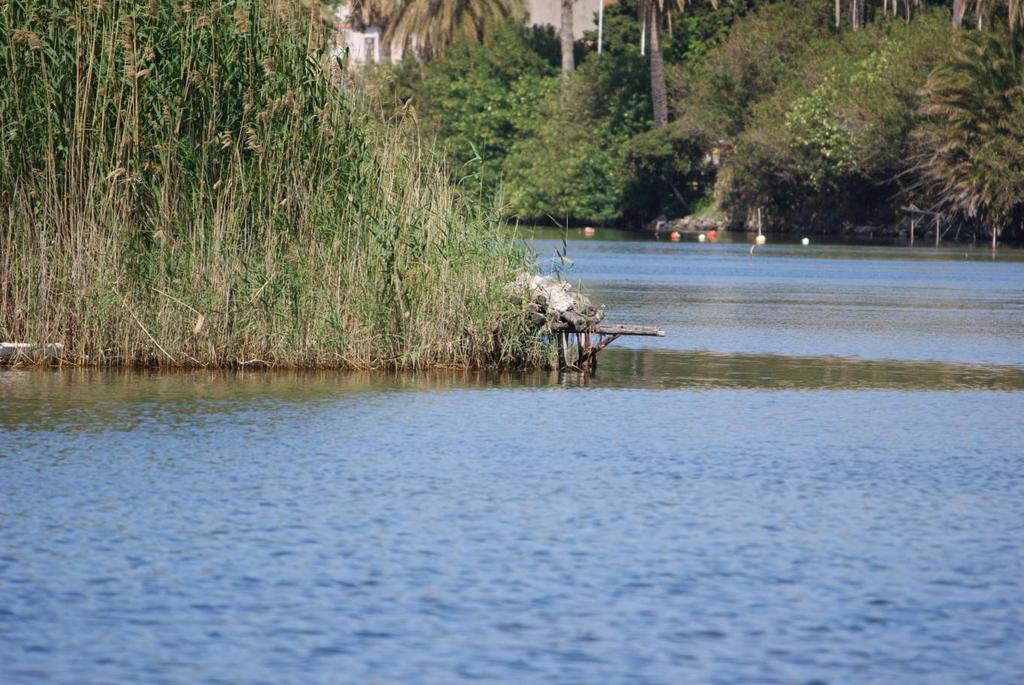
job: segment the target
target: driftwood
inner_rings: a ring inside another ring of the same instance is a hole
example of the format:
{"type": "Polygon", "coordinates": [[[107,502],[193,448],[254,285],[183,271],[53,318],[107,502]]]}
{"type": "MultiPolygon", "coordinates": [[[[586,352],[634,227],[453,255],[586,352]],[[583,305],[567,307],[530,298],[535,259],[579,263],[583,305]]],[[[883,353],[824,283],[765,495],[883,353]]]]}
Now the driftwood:
{"type": "Polygon", "coordinates": [[[607,325],[593,328],[591,332],[597,333],[603,335],[624,335],[641,336],[664,337],[665,332],[655,327],[639,326],[617,325],[607,325]]]}
{"type": "Polygon", "coordinates": [[[554,337],[557,343],[559,370],[574,369],[582,371],[586,374],[596,370],[597,361],[596,354],[623,335],[652,336],[664,337],[664,332],[654,327],[602,324],[605,314],[604,308],[596,306],[584,295],[572,291],[572,285],[554,278],[536,275],[522,274],[516,281],[517,288],[527,291],[528,297],[524,310],[526,321],[543,335],[554,337]],[[597,336],[596,344],[592,337],[597,336]],[[570,339],[575,338],[574,346],[570,339]]]}

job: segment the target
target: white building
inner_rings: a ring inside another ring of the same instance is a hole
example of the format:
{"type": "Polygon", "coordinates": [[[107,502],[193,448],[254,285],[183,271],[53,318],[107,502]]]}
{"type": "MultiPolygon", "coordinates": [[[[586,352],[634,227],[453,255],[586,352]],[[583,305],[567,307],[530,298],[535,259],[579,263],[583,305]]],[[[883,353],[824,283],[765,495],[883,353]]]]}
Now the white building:
{"type": "Polygon", "coordinates": [[[381,59],[381,43],[383,36],[382,30],[377,27],[365,27],[359,26],[352,16],[348,5],[340,5],[335,8],[335,14],[341,28],[341,38],[334,51],[339,57],[347,46],[351,65],[371,63],[379,63],[381,59]]]}

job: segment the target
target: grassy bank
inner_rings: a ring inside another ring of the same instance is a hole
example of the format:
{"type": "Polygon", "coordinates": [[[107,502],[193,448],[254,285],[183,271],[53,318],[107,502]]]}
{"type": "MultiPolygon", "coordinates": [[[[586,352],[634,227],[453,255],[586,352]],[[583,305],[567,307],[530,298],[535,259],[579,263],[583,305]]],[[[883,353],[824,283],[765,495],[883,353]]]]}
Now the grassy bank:
{"type": "Polygon", "coordinates": [[[69,0],[0,1],[0,108],[0,339],[63,344],[68,362],[183,365],[273,364],[287,366],[398,367],[529,363],[538,354],[506,289],[526,259],[516,244],[502,238],[496,209],[453,185],[443,163],[404,124],[381,124],[346,87],[327,52],[319,25],[290,2],[228,0],[181,2],[73,2],[69,0]]]}

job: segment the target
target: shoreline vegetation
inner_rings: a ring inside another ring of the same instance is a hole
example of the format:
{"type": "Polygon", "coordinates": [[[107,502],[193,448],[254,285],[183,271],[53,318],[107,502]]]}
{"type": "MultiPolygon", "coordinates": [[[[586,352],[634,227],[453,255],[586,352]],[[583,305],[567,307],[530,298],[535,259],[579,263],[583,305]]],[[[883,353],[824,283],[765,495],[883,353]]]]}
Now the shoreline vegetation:
{"type": "Polygon", "coordinates": [[[899,5],[878,0],[741,0],[686,3],[618,0],[604,8],[602,36],[589,31],[575,44],[573,72],[560,71],[558,31],[508,20],[474,39],[457,41],[439,55],[364,70],[383,106],[416,111],[423,130],[443,144],[454,166],[471,165],[485,183],[502,188],[511,216],[525,223],[624,226],[647,230],[686,218],[733,230],[755,229],[761,216],[765,233],[801,232],[812,235],[909,234],[913,222],[919,236],[937,214],[946,239],[1019,243],[1024,237],[1024,89],[1024,2],[1000,0],[976,6],[959,0],[927,0],[899,5]]]}
{"type": "Polygon", "coordinates": [[[0,5],[0,132],[0,340],[63,344],[61,362],[81,365],[340,368],[511,367],[541,364],[549,350],[526,326],[518,296],[509,286],[533,259],[507,232],[495,202],[472,190],[473,178],[454,183],[446,163],[406,119],[386,122],[342,77],[344,65],[330,60],[323,28],[296,3],[267,0],[125,3],[24,0],[0,5]]]}

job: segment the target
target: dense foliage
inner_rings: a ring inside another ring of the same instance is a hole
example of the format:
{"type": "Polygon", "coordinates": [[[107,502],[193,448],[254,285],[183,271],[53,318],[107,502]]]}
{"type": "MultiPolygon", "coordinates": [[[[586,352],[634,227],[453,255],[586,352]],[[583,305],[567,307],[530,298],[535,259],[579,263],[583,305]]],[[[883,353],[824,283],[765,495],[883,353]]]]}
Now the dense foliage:
{"type": "Polygon", "coordinates": [[[917,121],[916,111],[920,104],[919,91],[930,71],[950,53],[948,16],[938,11],[918,16],[913,22],[883,22],[837,36],[806,34],[804,48],[788,52],[794,57],[780,69],[774,87],[754,99],[734,138],[736,149],[718,192],[726,208],[741,217],[752,207],[762,207],[774,223],[795,223],[830,229],[839,221],[884,223],[895,220],[893,209],[904,189],[910,156],[910,134],[917,121]]]}
{"type": "Polygon", "coordinates": [[[385,101],[415,108],[424,127],[444,142],[460,174],[476,176],[489,189],[501,188],[512,213],[523,218],[546,221],[550,217],[609,222],[619,219],[629,209],[628,178],[623,162],[623,146],[634,135],[651,128],[650,99],[645,61],[639,54],[635,3],[626,2],[610,7],[605,18],[605,48],[602,53],[580,50],[581,64],[565,82],[558,73],[559,42],[552,29],[527,28],[509,21],[481,41],[458,42],[442,57],[424,64],[408,60],[395,68],[385,101]]]}
{"type": "MultiPolygon", "coordinates": [[[[629,176],[622,163],[622,148],[632,136],[650,128],[649,91],[641,85],[646,83],[646,67],[633,46],[610,44],[602,54],[591,53],[554,95],[542,102],[533,135],[519,138],[503,164],[505,188],[512,213],[523,218],[610,222],[622,215],[630,200],[627,191],[629,176]]],[[[617,20],[627,21],[621,14],[608,20],[613,27],[617,20]]]]}
{"type": "Polygon", "coordinates": [[[462,41],[455,44],[443,58],[425,64],[407,59],[394,71],[391,97],[403,105],[412,103],[425,127],[444,142],[456,165],[456,173],[476,175],[487,187],[494,188],[502,176],[502,164],[516,142],[532,137],[539,125],[542,103],[558,98],[558,41],[552,30],[528,29],[514,22],[505,22],[482,42],[462,41]]]}
{"type": "MultiPolygon", "coordinates": [[[[510,22],[479,41],[462,41],[439,58],[424,64],[408,60],[395,68],[386,101],[414,105],[424,126],[442,140],[462,174],[475,174],[488,188],[501,187],[511,215],[534,221],[612,222],[649,219],[661,213],[685,213],[698,203],[709,178],[706,156],[707,137],[690,127],[653,131],[649,55],[641,54],[640,9],[636,0],[625,0],[605,8],[602,53],[596,52],[597,32],[589,32],[577,47],[577,69],[568,80],[557,75],[558,42],[552,29],[528,29],[510,22]]],[[[754,0],[736,2],[718,12],[704,6],[689,10],[664,37],[666,59],[695,61],[727,36],[729,23],[759,4],[754,0]]]]}
{"type": "MultiPolygon", "coordinates": [[[[653,128],[650,54],[640,54],[641,23],[637,3],[627,0],[606,8],[602,53],[595,51],[597,36],[590,32],[577,46],[577,71],[565,81],[558,77],[556,35],[507,25],[481,44],[466,45],[417,69],[418,79],[405,79],[401,89],[460,166],[469,163],[489,187],[502,186],[511,214],[526,220],[642,223],[659,215],[679,216],[707,206],[741,224],[754,208],[761,208],[770,228],[802,226],[830,231],[857,224],[894,224],[904,219],[896,210],[905,203],[942,212],[984,234],[989,223],[1019,231],[1019,139],[1014,135],[1021,90],[1014,90],[1016,38],[1008,30],[979,29],[971,16],[958,31],[951,27],[949,7],[902,7],[899,14],[855,0],[836,17],[833,4],[810,0],[739,0],[713,7],[700,4],[666,14],[663,38],[671,117],[666,128],[653,128]],[[952,113],[955,100],[965,109],[962,117],[952,113]],[[968,91],[978,102],[967,104],[968,91]]],[[[985,26],[1018,6],[998,3],[986,9],[985,26]]]]}

